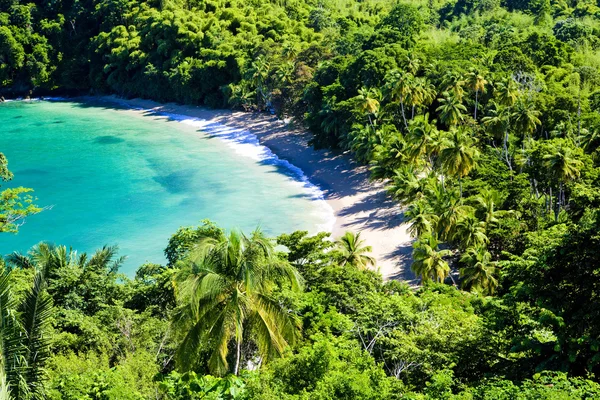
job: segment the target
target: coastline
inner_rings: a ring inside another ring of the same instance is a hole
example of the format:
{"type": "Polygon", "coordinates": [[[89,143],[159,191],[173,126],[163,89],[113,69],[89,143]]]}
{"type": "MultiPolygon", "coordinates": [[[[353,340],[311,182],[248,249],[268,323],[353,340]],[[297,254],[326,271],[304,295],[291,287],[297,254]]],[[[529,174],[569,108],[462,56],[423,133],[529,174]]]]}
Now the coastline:
{"type": "Polygon", "coordinates": [[[304,130],[291,127],[275,117],[266,114],[224,110],[214,110],[191,106],[172,104],[163,104],[148,100],[138,99],[125,100],[111,95],[100,97],[83,97],[84,100],[104,102],[132,109],[146,114],[163,116],[187,123],[186,117],[199,120],[203,124],[190,124],[202,131],[202,126],[216,124],[236,130],[248,131],[258,139],[258,143],[248,143],[254,146],[259,144],[264,146],[285,163],[288,169],[299,168],[307,180],[305,184],[309,186],[316,185],[322,197],[331,208],[335,217],[331,227],[332,239],[336,239],[346,231],[361,232],[361,238],[374,249],[371,254],[377,259],[377,264],[384,279],[395,279],[415,283],[415,277],[410,268],[410,261],[412,249],[412,240],[402,222],[402,208],[386,195],[384,184],[370,181],[367,167],[359,165],[353,161],[349,155],[324,149],[316,150],[307,144],[311,135],[304,130]]]}

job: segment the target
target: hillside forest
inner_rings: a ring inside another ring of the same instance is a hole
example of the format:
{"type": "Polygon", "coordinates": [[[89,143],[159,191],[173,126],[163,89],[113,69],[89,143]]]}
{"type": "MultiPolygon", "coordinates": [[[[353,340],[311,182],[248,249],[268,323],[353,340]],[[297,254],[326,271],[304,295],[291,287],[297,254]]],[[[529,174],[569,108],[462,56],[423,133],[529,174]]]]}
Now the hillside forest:
{"type": "MultiPolygon", "coordinates": [[[[270,238],[259,232],[225,231],[209,221],[179,229],[165,245],[166,265],[144,264],[132,278],[119,273],[119,249],[108,246],[86,255],[64,244],[41,243],[25,254],[15,252],[5,257],[0,281],[0,398],[27,399],[587,399],[600,398],[600,54],[600,3],[592,0],[274,0],[270,1],[208,0],[54,0],[42,1],[0,0],[0,94],[7,97],[59,94],[105,94],[259,112],[272,111],[311,131],[313,146],[347,152],[388,185],[389,195],[403,205],[405,221],[414,240],[412,268],[420,283],[417,288],[398,281],[384,282],[372,268],[368,245],[354,232],[340,238],[296,232],[270,238]]],[[[28,188],[6,189],[0,195],[0,235],[15,234],[23,217],[40,212],[28,188]]],[[[10,180],[9,160],[1,156],[0,178],[10,180]]]]}

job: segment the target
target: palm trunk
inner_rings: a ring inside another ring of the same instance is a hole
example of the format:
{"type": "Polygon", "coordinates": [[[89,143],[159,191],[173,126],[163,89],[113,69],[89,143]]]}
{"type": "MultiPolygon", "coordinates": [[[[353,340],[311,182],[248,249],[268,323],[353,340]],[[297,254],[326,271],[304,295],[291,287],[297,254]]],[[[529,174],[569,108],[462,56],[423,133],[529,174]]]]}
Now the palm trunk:
{"type": "MultiPolygon", "coordinates": [[[[579,138],[581,134],[581,95],[579,92],[578,101],[578,132],[577,141],[579,142],[579,138]]],[[[579,143],[577,144],[579,145],[579,143]]]]}
{"type": "Polygon", "coordinates": [[[553,201],[553,197],[552,188],[550,185],[549,190],[549,212],[554,210],[553,201]]]}
{"type": "Polygon", "coordinates": [[[400,102],[401,106],[402,116],[405,127],[408,131],[408,126],[407,121],[405,115],[404,103],[402,99],[401,100],[400,102]]]}
{"type": "Polygon", "coordinates": [[[477,120],[477,116],[478,102],[478,90],[477,88],[476,93],[475,106],[474,115],[474,119],[477,120]]]}
{"type": "Polygon", "coordinates": [[[239,369],[241,356],[241,344],[242,344],[241,340],[237,342],[236,355],[236,362],[234,371],[234,375],[236,375],[236,377],[239,373],[239,369]]]}
{"type": "MultiPolygon", "coordinates": [[[[505,160],[510,171],[512,172],[512,166],[509,158],[508,149],[508,130],[506,130],[505,133],[503,142],[503,146],[505,158],[505,160]]],[[[511,178],[512,180],[512,176],[511,174],[511,178]]]]}
{"type": "Polygon", "coordinates": [[[462,182],[462,178],[459,178],[459,188],[461,203],[462,201],[462,195],[463,191],[462,182]]]}

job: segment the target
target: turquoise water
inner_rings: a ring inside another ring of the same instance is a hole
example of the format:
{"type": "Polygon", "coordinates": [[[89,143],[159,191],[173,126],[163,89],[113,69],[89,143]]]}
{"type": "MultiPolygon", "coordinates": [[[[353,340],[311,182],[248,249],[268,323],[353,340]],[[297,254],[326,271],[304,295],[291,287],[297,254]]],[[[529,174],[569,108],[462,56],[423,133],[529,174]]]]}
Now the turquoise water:
{"type": "Polygon", "coordinates": [[[257,146],[254,138],[246,132],[228,130],[205,121],[179,121],[142,113],[86,103],[64,102],[12,102],[0,104],[0,151],[6,155],[15,179],[2,187],[24,186],[34,188],[38,206],[51,207],[37,215],[28,218],[17,235],[2,234],[0,238],[0,253],[23,252],[42,240],[70,246],[79,251],[90,252],[104,245],[119,245],[120,254],[129,257],[121,270],[131,276],[137,267],[146,261],[161,263],[165,261],[163,251],[169,237],[178,227],[198,224],[200,220],[208,218],[229,229],[236,228],[248,231],[258,226],[271,235],[302,229],[314,232],[331,223],[331,212],[319,197],[319,192],[305,181],[299,171],[274,158],[265,148],[257,146]],[[200,127],[213,134],[209,135],[198,131],[200,127]]]}

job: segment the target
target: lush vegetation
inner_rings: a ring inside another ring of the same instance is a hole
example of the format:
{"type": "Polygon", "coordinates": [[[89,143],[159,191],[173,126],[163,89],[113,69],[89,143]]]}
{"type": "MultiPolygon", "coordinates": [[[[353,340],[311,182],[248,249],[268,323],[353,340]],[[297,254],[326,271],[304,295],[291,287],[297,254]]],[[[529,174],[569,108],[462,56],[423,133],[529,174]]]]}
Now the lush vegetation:
{"type": "Polygon", "coordinates": [[[1,348],[0,380],[4,398],[25,399],[235,399],[400,399],[516,399],[595,398],[600,395],[600,386],[593,377],[598,352],[581,337],[598,338],[593,322],[596,307],[590,300],[594,289],[587,270],[578,272],[577,264],[597,266],[597,254],[587,246],[597,232],[572,232],[573,251],[565,251],[563,242],[547,243],[546,281],[525,273],[528,268],[515,262],[514,269],[521,271],[521,281],[502,297],[486,297],[438,283],[427,283],[417,291],[398,281],[383,282],[378,274],[362,267],[364,259],[348,256],[347,241],[331,242],[325,233],[310,237],[303,231],[268,239],[258,230],[247,236],[237,232],[225,232],[208,221],[197,227],[182,228],[170,239],[169,248],[181,250],[169,265],[142,265],[132,280],[119,274],[116,249],[106,247],[89,256],[67,248],[42,243],[25,254],[14,253],[6,257],[0,284],[1,348]],[[527,295],[548,303],[561,300],[570,316],[559,316],[519,294],[527,286],[527,295]],[[571,276],[555,272],[568,262],[571,276]],[[286,247],[284,252],[274,251],[275,244],[286,247]]]}
{"type": "MultiPolygon", "coordinates": [[[[297,232],[270,240],[257,231],[247,236],[224,232],[210,223],[176,232],[165,250],[169,265],[143,265],[132,280],[119,274],[115,248],[105,248],[88,257],[61,246],[38,245],[30,254],[8,256],[0,283],[1,389],[15,398],[106,398],[182,398],[323,399],[354,398],[479,399],[598,398],[600,365],[599,251],[600,235],[600,6],[593,0],[270,1],[206,0],[144,2],[121,0],[44,2],[1,1],[0,6],[0,89],[5,95],[56,90],[115,94],[212,106],[262,110],[269,108],[305,124],[314,135],[313,145],[344,150],[371,168],[373,179],[388,181],[390,195],[406,206],[405,219],[415,239],[412,268],[424,284],[415,291],[398,282],[385,282],[368,268],[374,262],[359,235],[348,234],[336,241],[297,232]]],[[[0,196],[0,231],[15,231],[22,218],[38,211],[23,188],[6,190],[0,196]]],[[[5,158],[0,156],[0,178],[11,179],[5,158]]]]}

